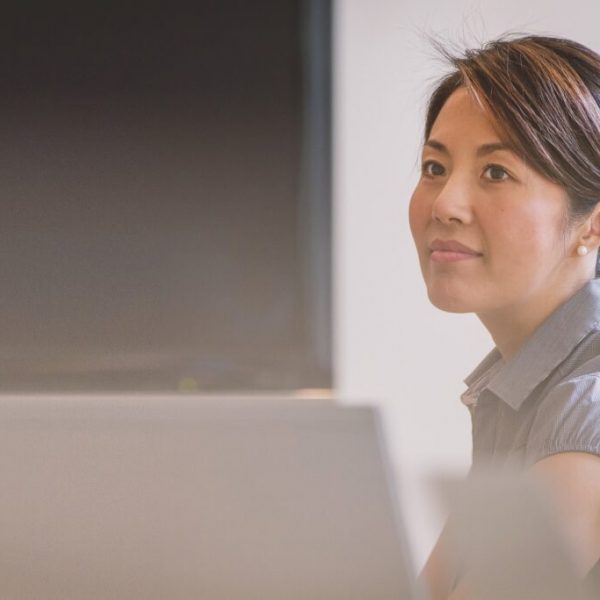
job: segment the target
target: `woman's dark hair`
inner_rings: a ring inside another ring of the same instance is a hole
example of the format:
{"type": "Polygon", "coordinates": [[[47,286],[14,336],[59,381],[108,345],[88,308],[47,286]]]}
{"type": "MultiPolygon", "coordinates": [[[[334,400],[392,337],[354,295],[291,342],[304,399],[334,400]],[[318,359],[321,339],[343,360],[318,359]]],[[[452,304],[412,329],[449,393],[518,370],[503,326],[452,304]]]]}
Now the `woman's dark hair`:
{"type": "MultiPolygon", "coordinates": [[[[600,55],[578,43],[564,38],[540,36],[504,37],[487,43],[480,49],[466,51],[463,56],[452,55],[440,45],[435,44],[454,69],[438,83],[430,98],[426,114],[425,139],[429,138],[433,124],[447,99],[459,87],[466,87],[497,124],[509,143],[526,163],[548,179],[564,187],[570,198],[568,221],[572,224],[589,215],[600,199],[600,55]]],[[[597,259],[596,277],[600,277],[600,260],[597,259]]]]}

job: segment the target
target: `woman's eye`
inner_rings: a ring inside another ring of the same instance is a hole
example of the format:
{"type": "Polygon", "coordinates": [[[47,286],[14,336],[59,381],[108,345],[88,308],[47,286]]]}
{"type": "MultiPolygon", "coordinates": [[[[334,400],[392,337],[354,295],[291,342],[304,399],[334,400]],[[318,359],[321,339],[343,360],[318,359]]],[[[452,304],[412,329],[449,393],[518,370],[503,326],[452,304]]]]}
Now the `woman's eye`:
{"type": "Polygon", "coordinates": [[[440,176],[444,174],[445,170],[441,164],[434,161],[425,161],[422,166],[422,173],[427,176],[431,177],[440,176]]]}
{"type": "Polygon", "coordinates": [[[510,177],[507,171],[502,167],[498,165],[489,165],[485,168],[484,173],[489,173],[488,179],[495,182],[504,181],[510,177]]]}

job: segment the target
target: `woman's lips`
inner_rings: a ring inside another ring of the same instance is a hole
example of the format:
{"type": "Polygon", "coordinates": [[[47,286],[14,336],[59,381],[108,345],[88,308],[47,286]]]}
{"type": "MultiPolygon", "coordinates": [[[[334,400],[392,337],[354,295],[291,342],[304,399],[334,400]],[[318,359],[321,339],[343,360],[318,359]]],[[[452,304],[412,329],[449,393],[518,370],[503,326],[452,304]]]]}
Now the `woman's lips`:
{"type": "Polygon", "coordinates": [[[431,259],[433,262],[444,263],[468,260],[471,259],[476,259],[481,257],[481,255],[477,254],[453,251],[435,250],[431,252],[431,259]]]}
{"type": "Polygon", "coordinates": [[[444,240],[437,238],[429,245],[431,259],[433,262],[444,263],[462,261],[470,259],[478,258],[483,255],[470,247],[457,240],[450,239],[444,240]]]}

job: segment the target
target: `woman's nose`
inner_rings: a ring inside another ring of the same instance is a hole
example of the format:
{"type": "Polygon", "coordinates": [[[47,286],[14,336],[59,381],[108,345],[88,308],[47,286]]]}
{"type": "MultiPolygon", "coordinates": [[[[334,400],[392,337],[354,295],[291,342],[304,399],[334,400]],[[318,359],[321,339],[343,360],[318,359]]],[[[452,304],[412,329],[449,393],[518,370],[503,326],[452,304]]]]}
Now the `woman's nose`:
{"type": "Polygon", "coordinates": [[[450,176],[434,200],[432,207],[432,219],[447,224],[454,222],[468,224],[472,221],[473,217],[471,202],[471,196],[472,192],[469,188],[468,184],[456,176],[450,176]]]}

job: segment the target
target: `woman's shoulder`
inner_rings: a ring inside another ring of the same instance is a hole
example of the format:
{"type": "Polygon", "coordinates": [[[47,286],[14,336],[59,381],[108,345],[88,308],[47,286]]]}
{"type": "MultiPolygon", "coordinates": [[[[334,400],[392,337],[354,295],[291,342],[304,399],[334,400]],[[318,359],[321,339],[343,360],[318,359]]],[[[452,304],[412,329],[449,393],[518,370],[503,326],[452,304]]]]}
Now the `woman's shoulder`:
{"type": "Polygon", "coordinates": [[[579,356],[573,365],[564,365],[560,376],[556,375],[542,393],[538,396],[527,440],[527,463],[532,464],[548,455],[570,451],[587,452],[600,456],[600,332],[596,332],[595,339],[590,341],[588,349],[597,345],[599,352],[590,354],[584,358],[579,356]]]}
{"type": "Polygon", "coordinates": [[[582,377],[595,377],[600,376],[600,328],[594,329],[575,347],[570,355],[565,360],[558,371],[557,375],[563,380],[576,379],[582,377]]]}

